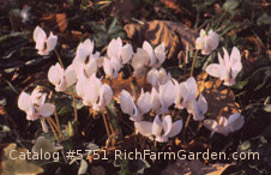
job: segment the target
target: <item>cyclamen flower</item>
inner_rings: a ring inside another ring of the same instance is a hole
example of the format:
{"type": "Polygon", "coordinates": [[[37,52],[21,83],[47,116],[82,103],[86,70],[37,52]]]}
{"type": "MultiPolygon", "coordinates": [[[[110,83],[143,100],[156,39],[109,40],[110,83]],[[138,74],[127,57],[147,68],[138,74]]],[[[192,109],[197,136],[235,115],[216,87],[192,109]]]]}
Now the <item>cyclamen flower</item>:
{"type": "Polygon", "coordinates": [[[227,136],[229,133],[234,132],[239,130],[243,127],[245,120],[244,122],[244,118],[240,113],[236,113],[231,115],[230,114],[229,119],[228,119],[222,116],[219,120],[218,122],[214,120],[209,119],[204,121],[204,126],[211,131],[222,134],[225,136],[227,136]]]}
{"type": "Polygon", "coordinates": [[[188,113],[192,114],[193,115],[193,119],[196,121],[200,121],[204,119],[205,117],[204,115],[207,113],[208,109],[208,104],[205,98],[201,93],[198,100],[193,99],[188,105],[187,109],[188,113]]]}
{"type": "Polygon", "coordinates": [[[137,101],[137,104],[134,103],[134,99],[133,98],[129,92],[125,90],[122,90],[120,94],[120,106],[123,113],[130,115],[130,120],[135,121],[140,121],[142,118],[143,114],[148,113],[151,109],[150,97],[150,93],[149,92],[145,92],[145,94],[142,88],[141,93],[137,101]]]}
{"type": "Polygon", "coordinates": [[[150,66],[155,68],[160,67],[165,60],[166,58],[165,47],[164,43],[163,43],[159,45],[154,49],[152,47],[150,43],[146,41],[144,41],[143,45],[143,49],[147,52],[150,58],[150,66]]]}
{"type": "Polygon", "coordinates": [[[163,85],[159,85],[158,90],[158,91],[154,88],[152,88],[151,95],[151,99],[152,109],[157,112],[156,113],[160,114],[164,114],[168,112],[168,108],[174,103],[176,94],[175,87],[175,86],[172,81],[168,81],[167,83],[163,85]]]}
{"type": "Polygon", "coordinates": [[[238,74],[242,69],[241,56],[240,51],[235,47],[234,46],[232,50],[230,56],[225,48],[223,48],[224,54],[224,58],[223,60],[219,52],[218,55],[219,64],[211,64],[206,68],[206,72],[210,75],[222,79],[220,80],[224,81],[224,85],[229,86],[231,86],[235,84],[235,79],[238,74]]]}
{"type": "Polygon", "coordinates": [[[132,59],[132,63],[131,64],[134,69],[134,70],[133,74],[138,77],[142,77],[144,76],[150,61],[150,58],[148,54],[144,49],[138,48],[136,53],[134,55],[132,59]]]}
{"type": "Polygon", "coordinates": [[[118,77],[120,69],[122,68],[122,66],[119,60],[115,58],[113,58],[109,59],[105,58],[103,63],[103,67],[104,71],[108,78],[109,78],[113,79],[118,77]]]}
{"type": "Polygon", "coordinates": [[[94,44],[90,39],[86,39],[83,43],[80,43],[77,49],[75,58],[74,59],[71,65],[72,69],[76,72],[78,78],[83,70],[83,73],[84,71],[89,78],[92,74],[96,74],[96,73],[99,67],[102,67],[103,63],[103,57],[100,57],[100,53],[98,52],[93,53],[94,49],[94,44]]]}
{"type": "Polygon", "coordinates": [[[39,88],[35,88],[32,92],[30,96],[27,92],[23,92],[19,95],[18,104],[19,109],[20,109],[26,113],[26,119],[29,120],[33,121],[38,119],[41,117],[48,117],[52,115],[55,109],[55,107],[53,104],[49,103],[45,103],[45,102],[47,95],[46,93],[42,93],[39,88]]]}
{"type": "Polygon", "coordinates": [[[49,37],[47,38],[46,34],[43,29],[42,29],[38,26],[37,26],[34,31],[33,34],[33,38],[36,43],[35,49],[36,48],[38,50],[38,54],[43,55],[48,55],[50,51],[54,50],[55,47],[57,43],[58,37],[51,32],[50,33],[49,37]]]}
{"type": "Polygon", "coordinates": [[[160,119],[159,115],[157,115],[154,120],[153,122],[143,121],[139,121],[134,123],[135,125],[136,131],[143,135],[151,138],[153,134],[155,137],[155,141],[163,143],[168,142],[169,138],[171,138],[177,135],[181,132],[183,125],[183,124],[182,120],[178,120],[174,122],[172,122],[172,119],[170,115],[167,115],[163,117],[162,122],[160,119]]]}
{"type": "Polygon", "coordinates": [[[202,94],[199,95],[199,99],[197,101],[196,99],[196,95],[198,90],[196,81],[193,77],[188,78],[186,81],[179,84],[176,82],[175,81],[176,87],[175,85],[176,90],[175,107],[176,108],[181,109],[186,108],[188,112],[189,113],[193,115],[193,119],[197,121],[202,120],[206,117],[203,116],[205,115],[208,109],[208,104],[205,98],[202,94]]]}
{"type": "Polygon", "coordinates": [[[105,110],[106,106],[110,103],[113,97],[113,92],[110,86],[106,84],[102,84],[101,80],[97,78],[95,74],[92,74],[91,77],[88,78],[82,73],[78,80],[77,84],[76,85],[76,90],[78,95],[83,98],[83,101],[84,105],[89,106],[91,106],[94,110],[98,111],[105,110]]]}
{"type": "Polygon", "coordinates": [[[218,47],[219,41],[219,37],[217,33],[213,32],[213,30],[210,30],[207,35],[207,32],[203,29],[201,29],[200,32],[200,38],[199,36],[196,40],[196,49],[200,49],[202,54],[204,55],[208,55],[214,50],[218,47]]]}
{"type": "Polygon", "coordinates": [[[154,68],[150,70],[147,75],[147,79],[148,83],[152,84],[153,87],[157,87],[159,85],[163,85],[167,83],[172,78],[170,73],[167,74],[166,70],[164,68],[160,68],[159,70],[155,68],[154,68]]]}
{"type": "Polygon", "coordinates": [[[71,66],[70,66],[65,70],[61,67],[59,63],[56,63],[56,65],[51,66],[48,72],[48,78],[51,83],[55,86],[55,90],[61,92],[65,91],[67,88],[68,87],[72,85],[77,81],[76,72],[73,70],[71,66]]]}
{"type": "Polygon", "coordinates": [[[121,38],[116,38],[118,39],[112,39],[108,46],[107,52],[107,56],[111,59],[113,58],[119,60],[119,61],[122,65],[128,63],[131,59],[134,53],[133,54],[133,49],[131,45],[129,43],[123,46],[123,44],[121,38]]]}
{"type": "Polygon", "coordinates": [[[189,104],[196,98],[196,95],[198,90],[196,81],[194,77],[191,77],[186,80],[186,81],[179,84],[177,83],[179,82],[175,82],[176,94],[175,103],[175,107],[179,109],[188,108],[189,104]]]}
{"type": "Polygon", "coordinates": [[[131,59],[134,53],[133,54],[133,49],[131,45],[129,44],[127,44],[123,46],[122,40],[119,38],[115,39],[112,39],[108,46],[107,53],[108,58],[105,58],[103,64],[104,71],[106,75],[112,79],[118,77],[118,74],[120,70],[123,66],[124,64],[128,63],[131,59]]]}

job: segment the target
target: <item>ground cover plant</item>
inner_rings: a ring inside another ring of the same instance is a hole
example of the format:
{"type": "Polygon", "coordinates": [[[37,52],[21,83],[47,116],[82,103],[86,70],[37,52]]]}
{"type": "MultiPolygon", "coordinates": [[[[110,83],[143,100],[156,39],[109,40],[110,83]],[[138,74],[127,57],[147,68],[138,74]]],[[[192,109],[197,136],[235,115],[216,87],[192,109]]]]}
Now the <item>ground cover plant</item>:
{"type": "Polygon", "coordinates": [[[1,174],[155,174],[271,174],[271,140],[271,106],[270,102],[271,88],[271,16],[270,2],[262,0],[230,0],[220,1],[210,0],[196,1],[156,0],[96,1],[85,0],[47,1],[4,1],[0,3],[0,120],[1,174]],[[224,153],[228,157],[211,159],[196,154],[200,152],[224,153]],[[158,153],[179,153],[185,151],[184,160],[178,157],[174,160],[164,156],[157,158],[158,153]],[[134,152],[143,152],[148,149],[153,155],[138,158],[134,152]]]}

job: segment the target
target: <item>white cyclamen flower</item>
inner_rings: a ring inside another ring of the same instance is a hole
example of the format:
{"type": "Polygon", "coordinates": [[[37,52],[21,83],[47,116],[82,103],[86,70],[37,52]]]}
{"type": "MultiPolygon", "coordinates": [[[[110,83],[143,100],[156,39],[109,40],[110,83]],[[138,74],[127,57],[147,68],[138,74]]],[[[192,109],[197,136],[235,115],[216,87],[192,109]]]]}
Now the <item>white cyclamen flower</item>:
{"type": "Polygon", "coordinates": [[[19,95],[18,104],[19,109],[23,110],[27,115],[26,118],[27,120],[31,120],[33,121],[39,119],[39,117],[48,117],[52,115],[55,109],[55,107],[53,104],[49,103],[45,103],[46,98],[47,94],[45,93],[40,92],[40,90],[39,88],[35,88],[31,94],[30,96],[27,92],[23,92],[19,95]]]}
{"type": "Polygon", "coordinates": [[[202,54],[204,55],[208,55],[214,50],[218,47],[219,41],[219,37],[217,33],[213,32],[213,30],[210,30],[207,35],[207,32],[203,29],[201,29],[200,34],[200,38],[199,36],[196,40],[196,49],[200,49],[202,54]]]}
{"type": "Polygon", "coordinates": [[[134,70],[134,72],[133,72],[135,76],[139,77],[143,77],[144,76],[148,65],[150,61],[150,58],[148,54],[144,49],[138,48],[137,51],[132,58],[132,62],[131,64],[134,70]]]}
{"type": "Polygon", "coordinates": [[[54,50],[55,47],[57,43],[58,37],[51,32],[50,33],[49,37],[47,38],[46,34],[43,29],[42,29],[38,26],[37,26],[34,31],[33,36],[34,41],[36,42],[36,46],[34,47],[38,50],[38,54],[43,55],[48,55],[50,51],[54,50]]]}
{"type": "Polygon", "coordinates": [[[225,136],[227,136],[229,133],[237,131],[241,129],[244,124],[244,118],[240,113],[236,113],[231,115],[230,114],[229,119],[228,119],[222,116],[219,120],[218,122],[214,120],[210,119],[205,120],[204,122],[204,126],[211,131],[222,134],[225,136]]]}
{"type": "Polygon", "coordinates": [[[129,44],[127,44],[123,46],[122,40],[119,38],[115,39],[112,39],[108,46],[107,53],[108,58],[105,58],[103,64],[104,71],[106,75],[112,79],[117,78],[120,70],[123,66],[124,64],[128,63],[131,59],[134,53],[133,54],[133,49],[131,45],[129,44]]]}
{"type": "Polygon", "coordinates": [[[150,98],[151,104],[152,109],[158,114],[165,114],[168,112],[168,108],[174,103],[176,94],[175,87],[175,86],[172,81],[168,81],[166,84],[158,86],[158,91],[153,87],[152,89],[150,98]]]}
{"type": "Polygon", "coordinates": [[[134,53],[133,54],[133,49],[131,45],[129,43],[123,46],[123,44],[121,38],[116,38],[118,39],[112,39],[108,46],[107,53],[107,57],[108,55],[109,59],[115,59],[119,60],[119,61],[122,65],[128,63],[131,59],[134,53]]]}
{"type": "Polygon", "coordinates": [[[159,45],[154,49],[152,47],[150,43],[146,41],[144,41],[143,45],[143,49],[147,52],[150,58],[150,66],[152,67],[156,67],[154,68],[160,67],[165,60],[166,58],[165,47],[164,43],[163,43],[159,45]]]}
{"type": "Polygon", "coordinates": [[[61,67],[59,63],[56,63],[56,65],[51,66],[48,72],[48,78],[51,83],[55,86],[55,90],[61,92],[65,91],[67,88],[68,87],[74,84],[77,80],[76,71],[75,73],[74,69],[70,66],[65,70],[61,67]]]}
{"type": "Polygon", "coordinates": [[[164,68],[160,68],[158,71],[156,68],[154,68],[150,70],[147,75],[147,79],[148,83],[152,84],[153,87],[157,87],[159,85],[163,85],[167,83],[172,78],[170,73],[167,73],[165,69],[164,68]]]}
{"type": "Polygon", "coordinates": [[[103,63],[103,67],[104,71],[108,78],[109,78],[113,79],[118,77],[120,69],[122,68],[122,66],[119,60],[115,58],[107,59],[109,58],[104,58],[103,63]]]}
{"type": "Polygon", "coordinates": [[[147,113],[149,112],[151,108],[150,98],[150,94],[149,92],[145,92],[144,94],[143,88],[139,97],[136,104],[135,105],[134,100],[133,98],[129,92],[125,90],[122,90],[120,94],[120,105],[122,112],[129,115],[130,116],[130,120],[135,121],[140,121],[142,118],[143,114],[147,113]]]}
{"type": "Polygon", "coordinates": [[[106,106],[110,103],[113,97],[113,92],[110,86],[106,84],[102,84],[101,80],[97,78],[95,74],[92,74],[91,77],[88,78],[82,73],[77,82],[76,87],[77,94],[81,97],[82,97],[84,105],[89,106],[91,106],[94,110],[98,111],[105,110],[106,106]]]}
{"type": "Polygon", "coordinates": [[[224,81],[224,85],[229,86],[231,86],[235,84],[235,79],[238,74],[242,69],[241,56],[240,52],[237,47],[233,47],[232,51],[230,56],[225,48],[223,48],[224,54],[224,58],[223,60],[219,52],[218,55],[219,64],[211,64],[206,68],[206,72],[210,75],[222,79],[220,80],[224,81]]]}
{"type": "Polygon", "coordinates": [[[89,78],[92,74],[96,74],[96,73],[99,67],[101,67],[103,63],[103,57],[100,57],[100,53],[98,52],[93,53],[94,49],[94,44],[90,39],[86,39],[83,43],[80,43],[77,49],[75,58],[74,59],[71,65],[72,69],[77,73],[78,78],[83,70],[89,78]]]}
{"type": "Polygon", "coordinates": [[[181,109],[186,108],[187,108],[189,104],[193,102],[195,100],[196,96],[198,90],[196,80],[195,81],[194,77],[191,77],[186,80],[186,81],[179,84],[176,81],[175,83],[176,93],[175,104],[175,108],[181,109]]]}
{"type": "Polygon", "coordinates": [[[183,124],[182,120],[178,120],[174,122],[172,122],[172,119],[170,115],[167,115],[163,117],[162,122],[160,119],[159,115],[157,115],[154,120],[153,122],[143,121],[139,121],[134,123],[135,125],[136,131],[145,136],[150,137],[153,135],[155,136],[155,141],[163,143],[168,142],[169,138],[171,138],[175,136],[181,132],[183,125],[183,124]]]}
{"type": "Polygon", "coordinates": [[[196,121],[200,121],[204,119],[205,117],[204,115],[207,113],[208,109],[208,104],[205,98],[201,93],[198,100],[194,99],[195,100],[190,101],[190,103],[188,103],[187,109],[188,113],[192,114],[193,115],[193,119],[196,121]]]}

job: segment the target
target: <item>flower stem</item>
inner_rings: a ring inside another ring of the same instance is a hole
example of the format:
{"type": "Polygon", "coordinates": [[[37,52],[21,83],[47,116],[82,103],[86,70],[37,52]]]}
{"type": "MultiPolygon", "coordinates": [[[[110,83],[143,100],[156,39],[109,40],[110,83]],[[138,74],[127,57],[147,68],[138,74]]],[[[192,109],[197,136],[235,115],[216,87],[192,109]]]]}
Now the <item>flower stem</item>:
{"type": "Polygon", "coordinates": [[[191,69],[190,76],[193,76],[195,64],[196,62],[196,60],[199,50],[196,50],[195,54],[194,55],[191,69]]]}
{"type": "Polygon", "coordinates": [[[55,131],[55,129],[54,129],[52,124],[50,120],[48,118],[47,120],[49,125],[54,135],[57,142],[59,143],[60,142],[58,137],[55,131]]]}
{"type": "Polygon", "coordinates": [[[59,125],[59,128],[56,123],[55,123],[51,117],[48,118],[48,119],[54,127],[55,127],[59,134],[61,138],[64,138],[63,134],[62,136],[62,132],[59,125]]]}
{"type": "Polygon", "coordinates": [[[71,93],[73,101],[74,115],[74,120],[77,121],[78,121],[77,107],[76,99],[74,90],[73,89],[72,87],[71,90],[72,95],[71,93]]]}
{"type": "Polygon", "coordinates": [[[108,121],[107,120],[104,112],[102,112],[102,115],[105,127],[108,138],[110,135],[110,130],[108,125],[108,121]]]}
{"type": "Polygon", "coordinates": [[[59,54],[56,50],[54,50],[58,60],[62,68],[64,69],[64,65],[61,58],[59,54]]]}

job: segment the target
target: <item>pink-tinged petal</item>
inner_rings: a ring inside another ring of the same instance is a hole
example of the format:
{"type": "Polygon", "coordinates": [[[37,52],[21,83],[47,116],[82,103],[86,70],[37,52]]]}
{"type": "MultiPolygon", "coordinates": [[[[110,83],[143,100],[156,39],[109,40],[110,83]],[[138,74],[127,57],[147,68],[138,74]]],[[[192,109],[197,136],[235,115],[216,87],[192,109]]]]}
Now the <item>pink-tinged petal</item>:
{"type": "Polygon", "coordinates": [[[174,103],[176,95],[175,86],[172,82],[173,81],[169,81],[164,85],[159,86],[159,95],[161,99],[162,105],[162,111],[160,112],[165,113],[168,111],[168,107],[172,105],[174,103]]]}
{"type": "Polygon", "coordinates": [[[148,64],[150,57],[146,51],[142,49],[138,48],[137,51],[132,58],[132,65],[135,70],[140,69],[144,67],[148,64]]]}
{"type": "Polygon", "coordinates": [[[130,44],[126,44],[126,45],[122,47],[120,55],[122,64],[124,64],[128,63],[131,59],[134,53],[133,50],[132,46],[130,44]]]}
{"type": "Polygon", "coordinates": [[[38,107],[37,106],[37,110],[40,115],[44,117],[48,117],[52,115],[54,113],[55,107],[53,104],[49,103],[46,103],[42,105],[38,107]]]}
{"type": "Polygon", "coordinates": [[[151,101],[151,105],[152,109],[156,111],[158,113],[162,106],[161,99],[160,101],[159,95],[156,89],[153,87],[151,93],[151,98],[150,96],[151,101]]]}
{"type": "Polygon", "coordinates": [[[76,91],[78,96],[83,97],[85,96],[86,87],[85,84],[87,81],[87,79],[83,72],[82,72],[78,78],[78,80],[76,86],[76,91]]]}
{"type": "Polygon", "coordinates": [[[139,110],[141,114],[144,114],[149,112],[151,108],[151,96],[149,92],[144,93],[143,89],[141,89],[141,95],[139,97],[137,101],[137,105],[139,110]]]}
{"type": "Polygon", "coordinates": [[[172,119],[170,115],[167,115],[163,117],[162,125],[163,127],[164,132],[163,137],[167,137],[170,132],[171,132],[172,126],[172,119]]]}
{"type": "Polygon", "coordinates": [[[224,53],[224,58],[225,68],[228,70],[230,70],[230,57],[228,52],[224,47],[222,48],[224,53]]]}
{"type": "Polygon", "coordinates": [[[197,93],[198,89],[196,81],[194,77],[191,77],[186,80],[188,92],[189,92],[189,96],[195,98],[197,93]]]}
{"type": "Polygon", "coordinates": [[[52,32],[50,32],[50,34],[47,40],[47,50],[48,52],[52,51],[55,47],[57,43],[58,38],[55,34],[54,36],[52,32]]]}
{"type": "Polygon", "coordinates": [[[232,114],[229,118],[227,124],[227,126],[226,127],[231,131],[229,132],[233,132],[239,130],[243,127],[245,120],[244,122],[244,117],[239,113],[234,113],[236,114],[232,114]]]}
{"type": "Polygon", "coordinates": [[[210,32],[209,30],[209,34],[211,39],[211,50],[214,50],[218,47],[219,43],[219,35],[211,30],[210,32]]]}
{"type": "Polygon", "coordinates": [[[86,74],[88,75],[86,76],[91,76],[92,74],[96,74],[98,67],[97,63],[95,59],[89,58],[90,59],[88,63],[84,65],[84,69],[86,74]]]}
{"type": "Polygon", "coordinates": [[[147,75],[147,82],[149,83],[154,87],[156,87],[158,83],[159,74],[157,69],[154,68],[150,70],[147,75]]]}
{"type": "Polygon", "coordinates": [[[61,67],[59,63],[58,63],[55,65],[51,66],[48,72],[48,79],[52,84],[56,86],[60,84],[63,78],[64,74],[64,69],[62,68],[61,67]]]}
{"type": "Polygon", "coordinates": [[[165,60],[166,59],[165,46],[163,42],[162,44],[161,44],[156,47],[154,51],[155,55],[158,60],[158,62],[156,66],[158,67],[162,65],[162,64],[165,60]]]}
{"type": "Polygon", "coordinates": [[[212,77],[220,78],[221,74],[221,66],[218,64],[211,64],[207,66],[206,71],[209,75],[214,76],[212,77]]]}
{"type": "Polygon", "coordinates": [[[65,77],[66,88],[67,87],[69,87],[73,85],[77,80],[77,78],[76,71],[74,70],[72,65],[71,65],[67,67],[64,73],[65,77]]]}
{"type": "Polygon", "coordinates": [[[152,134],[156,136],[157,137],[161,137],[162,131],[163,129],[162,122],[159,117],[159,115],[157,115],[154,120],[152,124],[152,134]]]}
{"type": "Polygon", "coordinates": [[[134,123],[136,131],[137,131],[144,136],[149,137],[152,135],[152,122],[144,121],[139,121],[134,123]]]}
{"type": "Polygon", "coordinates": [[[40,51],[42,51],[44,49],[44,45],[46,41],[47,36],[46,35],[46,34],[43,29],[38,26],[37,26],[34,31],[33,34],[33,38],[36,43],[36,47],[34,47],[40,51]]]}
{"type": "Polygon", "coordinates": [[[208,104],[205,98],[201,93],[198,100],[198,105],[200,110],[202,114],[206,114],[208,110],[208,104]]]}
{"type": "Polygon", "coordinates": [[[101,110],[104,110],[106,105],[108,105],[111,101],[113,97],[113,92],[110,86],[106,84],[105,84],[103,85],[102,86],[100,92],[100,98],[99,105],[101,108],[101,110]]]}
{"type": "Polygon", "coordinates": [[[175,121],[172,125],[172,128],[169,134],[168,135],[169,138],[171,138],[177,135],[181,132],[183,125],[183,124],[182,120],[177,120],[179,121],[175,121]]]}
{"type": "Polygon", "coordinates": [[[31,99],[29,94],[25,92],[23,92],[19,95],[18,102],[18,106],[20,110],[22,110],[26,112],[30,109],[32,105],[31,103],[31,99]]]}
{"type": "Polygon", "coordinates": [[[120,105],[122,112],[131,116],[133,115],[135,111],[134,112],[134,107],[135,105],[132,97],[128,91],[124,90],[122,90],[120,94],[120,105]]]}
{"type": "Polygon", "coordinates": [[[112,58],[119,59],[122,46],[122,42],[120,38],[116,39],[112,39],[109,44],[108,46],[107,53],[107,54],[110,59],[112,58]]]}

